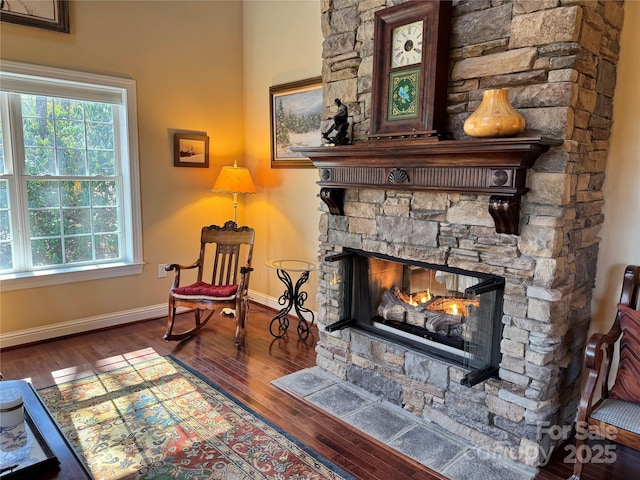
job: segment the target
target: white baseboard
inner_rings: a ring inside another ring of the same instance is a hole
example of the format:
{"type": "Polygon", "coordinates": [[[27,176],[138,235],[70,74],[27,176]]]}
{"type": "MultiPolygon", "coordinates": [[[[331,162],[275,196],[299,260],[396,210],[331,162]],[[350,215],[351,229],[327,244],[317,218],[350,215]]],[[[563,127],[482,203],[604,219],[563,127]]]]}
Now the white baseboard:
{"type": "MultiPolygon", "coordinates": [[[[167,316],[167,303],[98,316],[58,323],[44,326],[5,333],[0,337],[0,348],[4,348],[38,342],[64,336],[86,332],[145,320],[167,316]]],[[[277,299],[257,292],[249,291],[250,300],[261,305],[278,310],[282,308],[277,299]]],[[[188,309],[178,309],[184,311],[188,309]]]]}
{"type": "Polygon", "coordinates": [[[163,317],[167,315],[167,304],[157,305],[92,317],[53,324],[40,327],[4,333],[0,339],[0,348],[4,348],[19,345],[33,343],[58,337],[90,331],[148,319],[163,317]]]}
{"type": "Polygon", "coordinates": [[[280,310],[283,306],[278,303],[278,300],[274,297],[268,296],[261,293],[256,292],[249,290],[249,296],[250,300],[258,304],[271,308],[275,310],[280,310]]]}

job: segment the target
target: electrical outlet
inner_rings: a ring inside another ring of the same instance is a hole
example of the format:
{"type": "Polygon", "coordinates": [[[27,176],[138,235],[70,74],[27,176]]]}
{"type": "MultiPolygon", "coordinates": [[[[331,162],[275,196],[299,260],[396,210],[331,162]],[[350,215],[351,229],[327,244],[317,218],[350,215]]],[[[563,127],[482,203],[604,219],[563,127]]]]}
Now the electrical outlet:
{"type": "Polygon", "coordinates": [[[157,274],[158,278],[166,278],[167,276],[167,271],[165,270],[166,264],[158,264],[158,272],[157,274]]]}

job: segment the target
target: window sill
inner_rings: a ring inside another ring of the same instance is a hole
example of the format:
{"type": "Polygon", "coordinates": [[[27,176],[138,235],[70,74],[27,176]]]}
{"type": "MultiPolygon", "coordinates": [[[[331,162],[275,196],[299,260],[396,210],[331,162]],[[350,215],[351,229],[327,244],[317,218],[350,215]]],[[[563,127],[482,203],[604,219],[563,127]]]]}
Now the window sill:
{"type": "Polygon", "coordinates": [[[136,263],[130,264],[118,263],[104,265],[79,267],[63,269],[47,270],[25,273],[0,275],[0,291],[4,292],[29,288],[33,288],[50,286],[76,282],[132,275],[137,275],[141,273],[144,263],[136,263]]]}

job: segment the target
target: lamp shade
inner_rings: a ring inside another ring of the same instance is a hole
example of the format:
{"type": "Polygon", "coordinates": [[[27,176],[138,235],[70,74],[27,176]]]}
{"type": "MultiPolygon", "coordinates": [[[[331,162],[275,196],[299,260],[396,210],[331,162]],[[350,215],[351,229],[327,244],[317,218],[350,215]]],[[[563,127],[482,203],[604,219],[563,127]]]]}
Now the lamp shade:
{"type": "Polygon", "coordinates": [[[248,169],[244,167],[237,167],[237,161],[235,161],[233,166],[224,166],[221,171],[212,189],[213,192],[228,193],[256,193],[256,189],[248,169]]]}

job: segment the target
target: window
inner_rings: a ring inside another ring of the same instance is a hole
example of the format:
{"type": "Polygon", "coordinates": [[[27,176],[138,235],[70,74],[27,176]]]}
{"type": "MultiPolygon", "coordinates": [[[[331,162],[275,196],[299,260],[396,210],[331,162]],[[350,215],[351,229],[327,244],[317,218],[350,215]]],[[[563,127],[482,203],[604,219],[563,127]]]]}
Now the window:
{"type": "Polygon", "coordinates": [[[88,74],[3,61],[0,73],[0,276],[3,291],[7,290],[140,273],[142,268],[135,84],[134,80],[88,74]]]}

